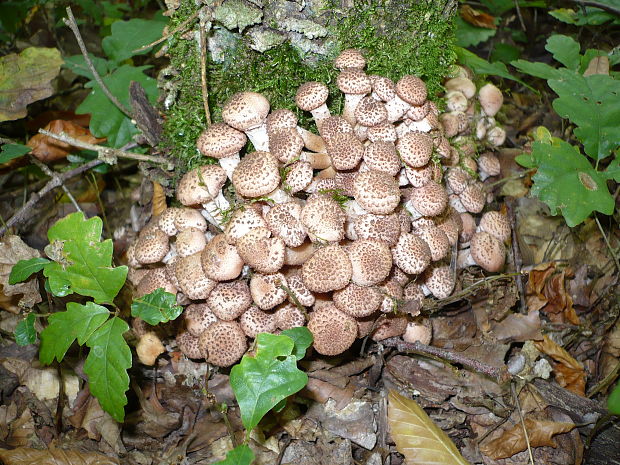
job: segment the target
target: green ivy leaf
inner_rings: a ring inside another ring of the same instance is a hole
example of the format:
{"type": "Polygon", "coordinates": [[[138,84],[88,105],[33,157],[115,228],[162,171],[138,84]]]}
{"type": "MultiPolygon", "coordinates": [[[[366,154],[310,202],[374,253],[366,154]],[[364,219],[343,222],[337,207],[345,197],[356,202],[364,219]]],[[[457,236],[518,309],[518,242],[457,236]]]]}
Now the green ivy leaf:
{"type": "Polygon", "coordinates": [[[552,53],[555,60],[561,63],[568,68],[575,71],[580,65],[580,44],[570,37],[559,34],[555,34],[548,38],[545,48],[552,53]]]}
{"type": "Polygon", "coordinates": [[[157,18],[152,20],[138,19],[132,19],[128,21],[117,21],[112,24],[111,29],[111,34],[103,39],[102,43],[102,47],[107,56],[113,61],[117,62],[121,62],[135,55],[149,52],[151,48],[146,49],[138,53],[134,53],[133,50],[140,48],[153,42],[161,38],[166,22],[162,16],[158,16],[157,18]]]}
{"type": "Polygon", "coordinates": [[[0,154],[0,164],[5,163],[11,160],[22,156],[28,153],[32,150],[29,146],[18,144],[4,144],[1,149],[0,154]]]}
{"type": "Polygon", "coordinates": [[[282,331],[281,334],[287,336],[293,340],[294,344],[293,355],[296,355],[297,360],[301,360],[305,356],[307,348],[311,346],[313,342],[313,338],[312,334],[307,327],[296,327],[286,330],[282,331]]]}
{"type": "Polygon", "coordinates": [[[260,333],[256,339],[256,356],[245,355],[240,363],[233,367],[230,374],[230,382],[240,407],[242,423],[249,432],[258,424],[265,414],[282,400],[302,389],[308,382],[307,374],[297,368],[297,359],[293,352],[295,344],[288,336],[260,333]]]}
{"type": "Polygon", "coordinates": [[[34,325],[36,318],[35,313],[29,313],[24,319],[17,324],[14,334],[15,340],[18,346],[25,346],[36,343],[37,335],[34,325]]]}
{"type": "Polygon", "coordinates": [[[54,295],[63,296],[75,292],[81,295],[93,297],[96,303],[112,303],[125,281],[128,270],[126,266],[112,267],[113,244],[110,239],[101,242],[102,222],[100,218],[96,217],[86,220],[82,212],[76,212],[65,217],[54,224],[48,231],[48,237],[51,243],[46,248],[46,254],[55,261],[44,266],[44,275],[49,278],[50,287],[54,295]]]}
{"type": "Polygon", "coordinates": [[[72,343],[77,339],[79,344],[83,345],[91,336],[108,318],[110,313],[106,308],[90,302],[84,305],[72,302],[67,304],[67,310],[50,315],[48,319],[48,325],[41,333],[41,342],[39,356],[41,363],[50,364],[55,359],[61,362],[72,343]]]}
{"type": "Polygon", "coordinates": [[[560,210],[568,225],[572,227],[582,222],[595,210],[610,215],[614,209],[614,201],[608,190],[604,177],[592,167],[586,158],[573,146],[555,137],[553,143],[549,144],[537,141],[532,144],[532,163],[539,168],[533,177],[534,184],[530,192],[548,205],[554,215],[560,210]]]}
{"type": "Polygon", "coordinates": [[[620,415],[620,382],[618,382],[613,390],[609,396],[607,400],[607,405],[609,412],[615,415],[620,415]]]}
{"type": "Polygon", "coordinates": [[[128,403],[125,393],[129,387],[129,377],[126,370],[132,366],[132,359],[130,349],[122,334],[129,330],[128,323],[117,317],[113,317],[95,331],[85,343],[90,349],[84,365],[84,372],[88,375],[90,392],[97,398],[102,408],[112,416],[117,422],[122,422],[124,418],[124,406],[128,403]]]}
{"type": "Polygon", "coordinates": [[[47,263],[51,261],[42,257],[35,257],[27,260],[21,260],[14,265],[9,275],[9,285],[13,285],[27,280],[33,274],[42,270],[47,263]]]}
{"type": "MultiPolygon", "coordinates": [[[[96,82],[91,81],[85,85],[93,90],[78,107],[75,112],[79,114],[91,113],[90,131],[97,137],[106,137],[109,145],[116,148],[121,147],[131,140],[132,136],[138,133],[138,129],[107,97],[101,90],[96,82]]],[[[102,78],[104,82],[114,96],[127,107],[130,108],[129,87],[131,81],[139,82],[144,88],[151,103],[155,103],[157,95],[157,87],[156,80],[145,75],[143,71],[150,67],[147,66],[136,67],[124,64],[108,75],[102,78]]]]}
{"type": "Polygon", "coordinates": [[[139,298],[134,300],[131,305],[131,315],[134,317],[139,317],[151,325],[155,325],[176,319],[183,312],[183,307],[176,305],[176,296],[159,288],[154,291],[139,298]]]}
{"type": "Polygon", "coordinates": [[[241,444],[228,452],[224,460],[213,463],[212,465],[250,465],[255,458],[253,451],[245,444],[241,444]]]}

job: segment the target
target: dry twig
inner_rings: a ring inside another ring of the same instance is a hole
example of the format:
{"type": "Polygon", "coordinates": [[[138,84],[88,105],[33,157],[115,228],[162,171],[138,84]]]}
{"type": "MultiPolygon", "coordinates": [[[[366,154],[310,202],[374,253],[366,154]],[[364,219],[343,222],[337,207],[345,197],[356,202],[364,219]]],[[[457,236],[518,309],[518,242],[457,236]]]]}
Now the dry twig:
{"type": "MultiPolygon", "coordinates": [[[[59,177],[59,174],[52,170],[44,163],[40,161],[35,157],[31,155],[31,161],[37,166],[48,176],[53,179],[59,177]]],[[[82,211],[78,203],[72,194],[69,190],[65,185],[62,180],[59,180],[60,186],[74,206],[76,210],[80,212],[82,211]]]]}

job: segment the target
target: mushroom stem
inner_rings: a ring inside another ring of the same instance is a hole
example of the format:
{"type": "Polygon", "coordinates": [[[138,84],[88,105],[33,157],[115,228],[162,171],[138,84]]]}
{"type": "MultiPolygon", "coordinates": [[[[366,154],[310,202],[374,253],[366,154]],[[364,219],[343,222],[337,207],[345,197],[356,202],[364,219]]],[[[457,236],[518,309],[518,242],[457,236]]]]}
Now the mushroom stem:
{"type": "Polygon", "coordinates": [[[324,152],[318,153],[302,151],[300,155],[300,160],[307,161],[311,165],[313,169],[323,169],[327,168],[331,166],[331,159],[327,153],[324,152]]]}
{"type": "Polygon", "coordinates": [[[265,122],[259,126],[244,131],[245,133],[252,143],[256,151],[269,151],[269,140],[265,122]]]}
{"type": "Polygon", "coordinates": [[[319,128],[323,120],[331,116],[331,115],[330,111],[325,103],[311,111],[311,113],[314,119],[317,126],[317,128],[319,128]]]}
{"type": "Polygon", "coordinates": [[[310,150],[314,152],[326,152],[326,147],[325,142],[321,136],[313,133],[303,128],[298,126],[297,130],[304,142],[305,147],[310,150]]]}
{"type": "Polygon", "coordinates": [[[356,120],[354,112],[358,104],[366,94],[345,94],[345,102],[342,117],[346,120],[354,127],[356,120]]]}
{"type": "Polygon", "coordinates": [[[203,204],[204,210],[201,211],[202,214],[208,222],[219,228],[222,226],[224,218],[224,212],[230,208],[230,204],[226,198],[223,195],[221,191],[219,191],[218,195],[211,201],[203,204]]]}
{"type": "Polygon", "coordinates": [[[406,102],[396,95],[394,98],[385,103],[385,107],[388,113],[388,121],[392,123],[402,118],[408,110],[411,105],[406,102]]]}
{"type": "Polygon", "coordinates": [[[477,266],[477,264],[474,260],[472,256],[469,248],[463,249],[458,252],[457,261],[457,269],[461,269],[466,268],[470,266],[477,266]]]}
{"type": "Polygon", "coordinates": [[[219,159],[219,163],[226,173],[228,178],[232,181],[232,175],[234,170],[240,162],[240,157],[239,152],[231,156],[219,159]]]}

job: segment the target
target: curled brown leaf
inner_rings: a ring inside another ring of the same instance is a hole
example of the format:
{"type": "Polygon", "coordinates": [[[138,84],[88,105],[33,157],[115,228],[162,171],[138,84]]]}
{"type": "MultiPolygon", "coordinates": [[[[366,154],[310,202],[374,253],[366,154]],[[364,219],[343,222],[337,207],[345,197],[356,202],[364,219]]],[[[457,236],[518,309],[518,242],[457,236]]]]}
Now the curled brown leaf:
{"type": "Polygon", "coordinates": [[[543,340],[534,342],[537,349],[550,357],[556,362],[553,364],[556,381],[563,387],[579,395],[584,396],[585,392],[586,377],[584,369],[581,363],[576,360],[563,348],[546,336],[544,336],[543,340]]]}
{"type": "MultiPolygon", "coordinates": [[[[78,149],[66,143],[57,140],[42,134],[37,134],[30,138],[27,145],[32,148],[32,153],[40,160],[47,163],[62,159],[66,157],[69,153],[79,150],[78,149]]],[[[71,121],[63,120],[53,120],[46,125],[43,129],[56,134],[64,133],[66,135],[86,143],[96,144],[105,140],[94,137],[89,130],[71,121]]]]}

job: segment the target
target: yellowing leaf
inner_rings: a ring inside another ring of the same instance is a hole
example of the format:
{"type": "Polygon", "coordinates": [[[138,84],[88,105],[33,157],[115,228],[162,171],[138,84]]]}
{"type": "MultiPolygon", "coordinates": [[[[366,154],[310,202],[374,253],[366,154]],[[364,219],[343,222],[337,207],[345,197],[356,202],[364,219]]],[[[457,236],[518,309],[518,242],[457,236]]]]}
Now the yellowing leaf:
{"type": "Polygon", "coordinates": [[[39,450],[30,448],[19,447],[21,448],[9,450],[0,449],[0,459],[7,465],[41,465],[45,464],[66,465],[118,465],[118,461],[110,458],[105,455],[93,452],[84,452],[60,449],[39,450]]]}
{"type": "Polygon", "coordinates": [[[407,465],[450,465],[457,464],[464,465],[469,463],[461,455],[451,439],[437,426],[414,400],[408,399],[391,389],[388,396],[388,422],[390,426],[391,435],[399,452],[404,455],[407,465]]]}
{"type": "Polygon", "coordinates": [[[584,369],[581,363],[574,359],[568,352],[546,336],[545,335],[543,341],[535,341],[534,343],[537,349],[554,359],[557,363],[554,364],[554,370],[556,381],[563,387],[581,396],[585,396],[585,383],[586,379],[584,369]]]}
{"type": "MultiPolygon", "coordinates": [[[[524,434],[523,426],[520,423],[507,430],[499,437],[484,443],[479,446],[482,453],[495,460],[510,457],[517,453],[526,450],[527,446],[524,434]]],[[[576,426],[572,423],[538,420],[527,417],[524,421],[531,447],[549,446],[556,447],[556,443],[552,436],[556,434],[568,432],[576,426]]]]}

